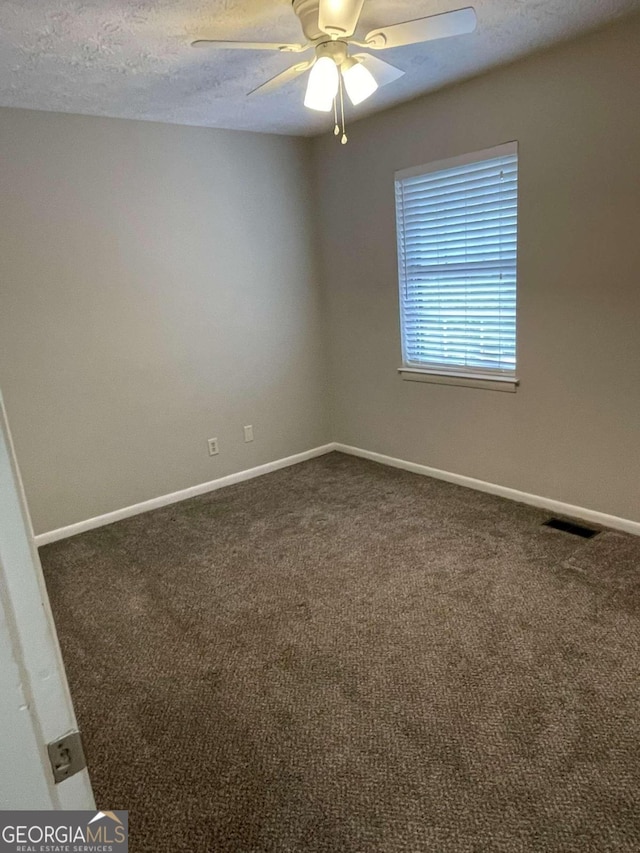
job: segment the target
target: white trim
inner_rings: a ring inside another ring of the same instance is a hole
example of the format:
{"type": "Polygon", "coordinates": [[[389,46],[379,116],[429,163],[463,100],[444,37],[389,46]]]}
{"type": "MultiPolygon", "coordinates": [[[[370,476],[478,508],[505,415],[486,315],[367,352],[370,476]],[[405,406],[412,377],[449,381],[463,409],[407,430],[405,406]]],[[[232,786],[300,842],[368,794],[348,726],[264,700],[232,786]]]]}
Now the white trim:
{"type": "Polygon", "coordinates": [[[77,724],[39,558],[36,550],[22,483],[4,407],[0,393],[0,620],[1,624],[0,677],[8,701],[2,703],[2,727],[12,736],[4,757],[6,768],[0,774],[0,799],[3,808],[71,810],[96,809],[87,769],[83,770],[59,785],[54,784],[46,744],[77,728],[77,724]]]}
{"type": "Polygon", "coordinates": [[[42,534],[35,536],[35,542],[38,547],[139,514],[266,474],[335,451],[367,459],[389,466],[442,480],[547,510],[559,514],[591,522],[595,524],[640,536],[640,522],[573,505],[462,475],[336,442],[331,442],[313,449],[178,491],[42,534]]]}
{"type": "Polygon", "coordinates": [[[518,380],[513,377],[497,376],[489,376],[485,374],[471,374],[455,373],[406,367],[402,367],[397,370],[402,379],[406,381],[422,382],[455,386],[461,386],[481,389],[515,393],[519,384],[518,380]]]}
{"type": "Polygon", "coordinates": [[[449,472],[374,452],[335,442],[334,449],[343,453],[367,459],[389,466],[442,480],[547,510],[559,514],[587,521],[595,524],[640,536],[640,522],[615,516],[548,498],[528,493],[458,474],[449,472]]]}
{"type": "Polygon", "coordinates": [[[518,153],[518,141],[512,141],[487,149],[465,154],[399,170],[394,173],[395,182],[409,178],[440,171],[444,171],[466,165],[505,156],[510,156],[518,153]]]}
{"type": "Polygon", "coordinates": [[[288,457],[283,458],[249,469],[244,470],[203,483],[172,493],[167,494],[67,526],[35,536],[35,543],[37,547],[50,543],[155,509],[169,505],[237,483],[258,477],[283,468],[288,467],[331,452],[336,448],[333,443],[329,443],[288,457]]]}

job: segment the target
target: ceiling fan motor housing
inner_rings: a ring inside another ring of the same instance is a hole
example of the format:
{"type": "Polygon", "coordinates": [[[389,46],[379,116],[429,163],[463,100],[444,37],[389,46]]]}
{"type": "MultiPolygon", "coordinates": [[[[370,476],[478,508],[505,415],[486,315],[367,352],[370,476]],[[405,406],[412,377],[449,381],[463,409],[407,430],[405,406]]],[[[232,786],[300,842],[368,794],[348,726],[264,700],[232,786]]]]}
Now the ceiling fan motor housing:
{"type": "Polygon", "coordinates": [[[293,9],[300,21],[303,32],[307,39],[311,42],[315,42],[321,39],[331,39],[326,33],[319,29],[318,23],[319,7],[319,0],[292,0],[293,9]]]}

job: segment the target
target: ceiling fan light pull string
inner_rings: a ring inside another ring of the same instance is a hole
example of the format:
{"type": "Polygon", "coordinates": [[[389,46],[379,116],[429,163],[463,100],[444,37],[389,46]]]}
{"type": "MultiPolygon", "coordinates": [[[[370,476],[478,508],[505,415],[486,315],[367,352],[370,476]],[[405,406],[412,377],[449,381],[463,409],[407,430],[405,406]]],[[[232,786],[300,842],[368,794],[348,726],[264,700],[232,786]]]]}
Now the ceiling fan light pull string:
{"type": "Polygon", "coordinates": [[[339,87],[340,105],[341,115],[342,131],[341,144],[346,144],[348,140],[346,133],[345,125],[344,106],[344,101],[343,82],[342,75],[340,75],[339,80],[339,87]]]}
{"type": "Polygon", "coordinates": [[[338,123],[337,106],[337,95],[333,100],[334,116],[334,135],[338,137],[340,130],[338,123]]]}

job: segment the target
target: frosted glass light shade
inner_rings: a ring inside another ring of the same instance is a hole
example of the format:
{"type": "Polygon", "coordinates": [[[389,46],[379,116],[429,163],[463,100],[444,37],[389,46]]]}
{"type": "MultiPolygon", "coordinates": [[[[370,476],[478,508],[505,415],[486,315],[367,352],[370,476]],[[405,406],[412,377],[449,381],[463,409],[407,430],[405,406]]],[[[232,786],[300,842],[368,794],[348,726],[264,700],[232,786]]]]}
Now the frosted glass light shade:
{"type": "Polygon", "coordinates": [[[373,94],[377,90],[378,85],[372,74],[359,61],[342,71],[345,87],[349,98],[354,106],[362,102],[373,94]]]}
{"type": "Polygon", "coordinates": [[[333,101],[338,91],[339,83],[339,72],[334,60],[326,56],[319,58],[312,68],[309,77],[304,103],[306,107],[317,111],[328,112],[332,109],[333,101]]]}

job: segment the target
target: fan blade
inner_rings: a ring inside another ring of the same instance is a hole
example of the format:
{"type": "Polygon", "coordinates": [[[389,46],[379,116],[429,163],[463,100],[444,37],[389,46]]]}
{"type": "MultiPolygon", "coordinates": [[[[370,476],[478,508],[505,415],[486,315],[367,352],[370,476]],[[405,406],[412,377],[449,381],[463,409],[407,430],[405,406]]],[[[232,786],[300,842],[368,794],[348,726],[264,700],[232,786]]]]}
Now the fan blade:
{"type": "Polygon", "coordinates": [[[360,61],[364,66],[373,76],[379,87],[383,86],[395,81],[405,74],[404,71],[376,57],[369,54],[357,54],[353,57],[360,61]]]}
{"type": "Polygon", "coordinates": [[[307,70],[314,64],[315,60],[296,64],[275,76],[248,93],[248,96],[256,94],[267,94],[275,90],[294,79],[307,70]]]}
{"type": "Polygon", "coordinates": [[[268,50],[284,52],[292,52],[296,53],[308,50],[312,46],[308,45],[280,43],[228,41],[200,39],[191,43],[191,47],[198,48],[229,49],[252,50],[268,50]]]}
{"type": "Polygon", "coordinates": [[[475,10],[471,7],[461,9],[394,25],[370,32],[365,39],[366,46],[373,49],[383,49],[413,44],[448,37],[470,33],[475,30],[477,22],[475,10]]]}
{"type": "Polygon", "coordinates": [[[342,38],[352,36],[355,30],[363,7],[364,0],[319,0],[318,25],[320,30],[332,36],[342,38]]]}

